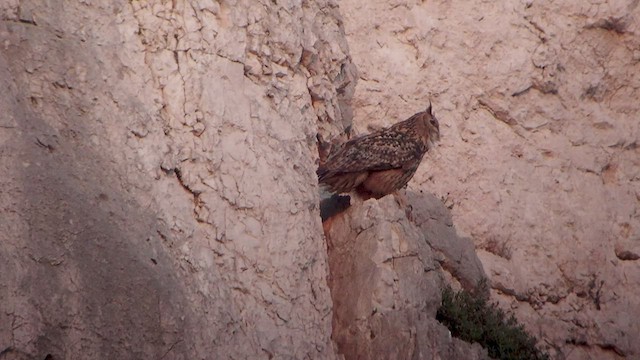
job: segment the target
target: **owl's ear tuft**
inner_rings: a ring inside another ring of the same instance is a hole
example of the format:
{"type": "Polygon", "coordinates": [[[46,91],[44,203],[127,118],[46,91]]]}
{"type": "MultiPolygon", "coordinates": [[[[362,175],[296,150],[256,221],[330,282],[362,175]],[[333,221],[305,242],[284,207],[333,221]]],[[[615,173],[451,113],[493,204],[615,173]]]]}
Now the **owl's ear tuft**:
{"type": "Polygon", "coordinates": [[[431,116],[432,114],[432,105],[430,100],[429,99],[429,104],[426,110],[426,112],[430,114],[431,116]]]}

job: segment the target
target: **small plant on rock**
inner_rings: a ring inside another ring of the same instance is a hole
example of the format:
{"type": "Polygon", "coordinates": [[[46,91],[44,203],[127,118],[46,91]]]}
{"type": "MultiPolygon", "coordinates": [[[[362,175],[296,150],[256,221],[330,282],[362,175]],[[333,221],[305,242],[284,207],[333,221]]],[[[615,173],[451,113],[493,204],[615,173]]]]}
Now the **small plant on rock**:
{"type": "MultiPolygon", "coordinates": [[[[467,291],[454,292],[448,285],[442,292],[442,304],[437,313],[437,320],[448,327],[453,336],[468,342],[477,342],[487,349],[489,356],[495,359],[510,360],[548,360],[550,356],[536,348],[536,339],[525,332],[523,326],[518,324],[512,313],[508,315],[494,304],[490,304],[486,298],[480,295],[475,295],[467,291]]],[[[486,286],[486,283],[478,286],[486,286]]]]}

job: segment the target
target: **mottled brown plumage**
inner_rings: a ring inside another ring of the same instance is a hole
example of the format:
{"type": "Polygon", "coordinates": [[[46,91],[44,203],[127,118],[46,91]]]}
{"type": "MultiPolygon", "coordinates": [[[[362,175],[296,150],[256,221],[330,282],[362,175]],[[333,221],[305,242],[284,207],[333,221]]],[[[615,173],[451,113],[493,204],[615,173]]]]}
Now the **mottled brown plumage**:
{"type": "Polygon", "coordinates": [[[346,193],[355,190],[371,197],[380,198],[404,187],[415,173],[424,155],[440,137],[438,121],[432,113],[431,104],[425,111],[417,113],[408,119],[392,126],[369,134],[352,139],[332,150],[326,159],[322,161],[317,172],[320,183],[328,187],[333,193],[346,193]]]}

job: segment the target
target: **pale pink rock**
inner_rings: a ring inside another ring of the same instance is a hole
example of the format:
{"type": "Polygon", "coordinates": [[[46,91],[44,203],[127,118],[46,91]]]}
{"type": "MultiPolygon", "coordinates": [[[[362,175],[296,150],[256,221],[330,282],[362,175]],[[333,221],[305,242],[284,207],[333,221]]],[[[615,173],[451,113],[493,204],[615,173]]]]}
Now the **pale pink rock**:
{"type": "Polygon", "coordinates": [[[426,158],[408,189],[429,192],[445,200],[452,208],[453,222],[462,235],[469,236],[482,251],[479,256],[494,286],[493,298],[512,310],[532,333],[539,337],[555,358],[600,359],[639,358],[640,342],[629,341],[640,333],[640,324],[626,320],[640,317],[640,284],[637,280],[637,260],[630,260],[639,252],[627,242],[640,236],[640,120],[640,73],[636,54],[640,44],[640,7],[637,2],[621,1],[599,4],[580,1],[551,2],[530,1],[508,2],[486,2],[347,0],[340,3],[352,57],[361,75],[354,97],[354,128],[365,129],[371,124],[388,125],[412,115],[431,100],[441,125],[441,143],[434,153],[426,158]],[[583,317],[595,319],[585,323],[583,317]]]}

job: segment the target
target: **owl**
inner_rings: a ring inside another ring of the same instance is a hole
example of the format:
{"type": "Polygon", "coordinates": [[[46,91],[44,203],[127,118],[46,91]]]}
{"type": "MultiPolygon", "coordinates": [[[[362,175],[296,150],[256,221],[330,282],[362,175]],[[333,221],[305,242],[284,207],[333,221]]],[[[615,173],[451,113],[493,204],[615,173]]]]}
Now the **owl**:
{"type": "Polygon", "coordinates": [[[425,111],[417,113],[408,119],[378,131],[354,138],[338,146],[330,151],[325,160],[321,162],[317,173],[320,184],[325,186],[331,191],[337,193],[346,193],[356,191],[365,198],[380,198],[404,187],[414,175],[425,153],[434,146],[440,138],[439,124],[432,112],[432,107],[430,103],[425,111]]]}

